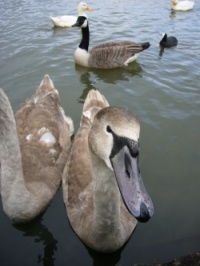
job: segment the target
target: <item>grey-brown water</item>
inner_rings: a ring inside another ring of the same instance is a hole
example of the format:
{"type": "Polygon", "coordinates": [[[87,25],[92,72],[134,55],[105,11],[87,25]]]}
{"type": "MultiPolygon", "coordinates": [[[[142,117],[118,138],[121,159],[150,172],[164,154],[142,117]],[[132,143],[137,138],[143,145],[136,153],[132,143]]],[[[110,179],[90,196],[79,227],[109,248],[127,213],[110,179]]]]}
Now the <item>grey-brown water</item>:
{"type": "Polygon", "coordinates": [[[96,88],[103,93],[111,105],[125,106],[136,114],[141,124],[141,145],[140,166],[145,185],[154,203],[156,213],[147,224],[138,224],[137,228],[129,241],[121,251],[110,255],[102,255],[87,249],[76,236],[69,226],[60,189],[52,203],[44,214],[30,224],[14,226],[0,208],[0,262],[1,266],[67,265],[130,266],[136,263],[166,262],[174,258],[200,249],[200,122],[199,118],[200,108],[200,87],[199,83],[200,69],[200,25],[199,21],[200,9],[200,2],[196,1],[194,9],[187,12],[171,12],[170,5],[172,1],[160,0],[144,1],[134,0],[86,1],[93,11],[89,13],[91,37],[91,47],[105,41],[118,40],[131,40],[139,42],[150,41],[151,47],[142,53],[137,60],[126,69],[106,70],[88,70],[74,64],[73,53],[80,40],[80,29],[53,29],[49,17],[55,15],[76,14],[79,1],[55,0],[1,0],[0,5],[0,85],[8,95],[14,111],[18,109],[21,102],[34,93],[45,74],[49,74],[59,92],[65,112],[73,118],[76,130],[78,128],[84,99],[91,88],[96,88]],[[161,50],[158,45],[163,32],[176,36],[179,42],[176,48],[161,50]]]}

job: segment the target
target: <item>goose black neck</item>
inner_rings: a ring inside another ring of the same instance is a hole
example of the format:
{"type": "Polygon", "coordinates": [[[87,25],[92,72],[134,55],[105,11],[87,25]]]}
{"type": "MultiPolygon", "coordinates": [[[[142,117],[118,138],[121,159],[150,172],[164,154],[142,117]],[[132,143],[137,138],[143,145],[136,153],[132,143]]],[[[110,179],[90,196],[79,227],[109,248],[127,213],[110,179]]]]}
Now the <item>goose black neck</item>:
{"type": "Polygon", "coordinates": [[[81,27],[82,33],[82,39],[80,44],[79,47],[80,48],[85,50],[88,51],[89,43],[89,25],[86,26],[88,27],[82,28],[81,27]]]}

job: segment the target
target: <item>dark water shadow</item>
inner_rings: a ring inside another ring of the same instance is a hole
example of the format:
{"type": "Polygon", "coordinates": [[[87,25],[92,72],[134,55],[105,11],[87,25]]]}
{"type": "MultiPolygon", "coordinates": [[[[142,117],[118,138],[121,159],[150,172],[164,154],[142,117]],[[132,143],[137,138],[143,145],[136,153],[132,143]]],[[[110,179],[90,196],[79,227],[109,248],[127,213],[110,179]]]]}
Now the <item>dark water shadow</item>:
{"type": "Polygon", "coordinates": [[[89,254],[93,259],[93,266],[114,266],[119,262],[121,257],[121,253],[119,251],[111,254],[101,253],[96,252],[92,250],[88,252],[90,253],[89,254]]]}
{"type": "Polygon", "coordinates": [[[0,163],[0,196],[1,194],[1,161],[0,163]]]}
{"type": "Polygon", "coordinates": [[[79,98],[79,103],[84,103],[88,93],[90,90],[95,89],[97,90],[98,89],[95,85],[94,83],[93,85],[90,79],[90,74],[91,73],[87,72],[83,74],[81,74],[80,78],[80,82],[85,85],[85,87],[82,92],[82,93],[79,98]]]}
{"type": "Polygon", "coordinates": [[[159,59],[161,59],[164,53],[165,48],[160,46],[159,57],[159,59]]]}
{"type": "Polygon", "coordinates": [[[168,16],[172,19],[175,19],[176,17],[176,11],[171,9],[170,16],[168,16]]]}
{"type": "Polygon", "coordinates": [[[33,221],[26,224],[12,224],[14,228],[22,232],[23,232],[23,236],[27,237],[31,237],[34,238],[34,242],[37,243],[43,242],[42,243],[44,247],[44,253],[42,254],[38,254],[38,259],[37,263],[40,264],[41,262],[43,266],[54,266],[54,262],[56,258],[55,253],[57,249],[57,244],[58,242],[51,233],[42,222],[43,219],[41,215],[33,221]]]}
{"type": "Polygon", "coordinates": [[[163,55],[164,55],[165,49],[170,49],[168,50],[172,49],[175,49],[176,47],[176,46],[168,48],[165,48],[160,46],[159,57],[159,59],[162,59],[163,55]]]}
{"type": "Polygon", "coordinates": [[[87,249],[90,256],[93,260],[93,266],[114,266],[120,261],[121,257],[121,253],[124,248],[126,244],[125,244],[122,248],[115,252],[111,253],[101,253],[91,249],[87,247],[85,248],[87,249]]]}

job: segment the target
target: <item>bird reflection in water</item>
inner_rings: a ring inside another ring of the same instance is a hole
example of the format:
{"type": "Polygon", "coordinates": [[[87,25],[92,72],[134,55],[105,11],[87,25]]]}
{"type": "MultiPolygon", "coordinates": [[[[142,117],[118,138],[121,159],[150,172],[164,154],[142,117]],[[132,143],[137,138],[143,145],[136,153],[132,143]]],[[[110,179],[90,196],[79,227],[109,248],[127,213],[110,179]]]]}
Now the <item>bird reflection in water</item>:
{"type": "Polygon", "coordinates": [[[175,19],[176,17],[176,11],[173,10],[172,9],[169,17],[172,19],[175,19]]]}
{"type": "Polygon", "coordinates": [[[23,224],[13,224],[13,227],[23,232],[23,236],[28,237],[33,237],[35,243],[40,243],[41,241],[44,246],[44,254],[39,254],[38,257],[38,263],[43,263],[43,266],[54,266],[55,256],[55,252],[57,249],[57,245],[58,241],[54,238],[52,234],[46,227],[42,222],[43,218],[40,216],[33,221],[29,223],[23,224]]]}
{"type": "Polygon", "coordinates": [[[164,47],[160,47],[159,55],[159,59],[161,59],[163,55],[164,51],[164,47]]]}
{"type": "Polygon", "coordinates": [[[140,64],[135,61],[127,67],[122,68],[110,69],[89,69],[75,64],[75,69],[78,73],[80,77],[80,80],[81,84],[85,85],[85,88],[79,98],[79,103],[84,103],[86,97],[89,91],[92,89],[100,90],[99,86],[97,89],[96,84],[100,82],[104,82],[110,84],[116,84],[118,80],[123,81],[121,80],[128,81],[131,77],[136,76],[141,76],[142,68],[140,64]]]}

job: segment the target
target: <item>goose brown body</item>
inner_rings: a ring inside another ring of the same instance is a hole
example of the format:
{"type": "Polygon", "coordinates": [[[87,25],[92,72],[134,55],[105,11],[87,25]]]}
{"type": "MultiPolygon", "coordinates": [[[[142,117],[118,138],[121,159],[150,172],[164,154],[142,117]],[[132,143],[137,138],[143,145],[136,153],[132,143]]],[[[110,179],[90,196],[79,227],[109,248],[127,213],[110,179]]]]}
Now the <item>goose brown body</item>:
{"type": "Polygon", "coordinates": [[[98,45],[93,48],[89,50],[89,26],[87,18],[84,16],[79,16],[76,23],[72,26],[74,27],[77,26],[81,28],[82,32],[82,39],[79,46],[76,50],[74,54],[75,62],[80,65],[93,68],[109,69],[128,66],[127,65],[132,62],[137,58],[139,53],[146,49],[150,47],[150,42],[142,43],[137,43],[130,41],[112,42],[108,42],[98,45]]]}
{"type": "MultiPolygon", "coordinates": [[[[126,66],[129,64],[129,60],[130,58],[130,62],[135,60],[137,57],[138,53],[139,53],[144,50],[144,44],[141,44],[128,41],[124,41],[120,42],[109,42],[96,46],[89,51],[90,55],[88,62],[88,67],[100,68],[104,68],[106,69],[122,67],[126,66]]],[[[148,46],[149,48],[149,44],[145,44],[148,46]]]]}
{"type": "Polygon", "coordinates": [[[26,222],[33,219],[46,209],[60,185],[62,172],[68,156],[71,144],[70,136],[73,130],[73,124],[71,119],[65,116],[64,111],[61,106],[58,92],[54,87],[54,85],[48,75],[46,75],[35,94],[24,102],[14,116],[8,99],[2,89],[1,91],[0,104],[0,143],[1,153],[0,157],[1,165],[1,193],[4,212],[11,219],[15,222],[26,222]]]}

